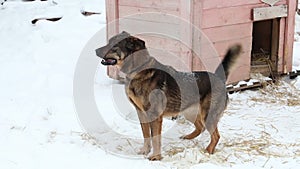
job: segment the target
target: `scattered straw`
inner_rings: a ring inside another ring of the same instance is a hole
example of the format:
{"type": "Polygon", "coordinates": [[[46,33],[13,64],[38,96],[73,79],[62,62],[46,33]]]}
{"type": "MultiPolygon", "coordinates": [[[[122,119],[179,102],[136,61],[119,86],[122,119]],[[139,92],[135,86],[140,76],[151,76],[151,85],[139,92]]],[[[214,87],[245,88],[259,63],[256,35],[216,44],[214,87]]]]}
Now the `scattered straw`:
{"type": "Polygon", "coordinates": [[[259,96],[254,97],[250,97],[250,100],[257,102],[271,104],[275,104],[291,106],[300,106],[300,91],[294,88],[294,87],[287,83],[282,81],[278,81],[280,82],[270,84],[259,90],[259,96]]]}

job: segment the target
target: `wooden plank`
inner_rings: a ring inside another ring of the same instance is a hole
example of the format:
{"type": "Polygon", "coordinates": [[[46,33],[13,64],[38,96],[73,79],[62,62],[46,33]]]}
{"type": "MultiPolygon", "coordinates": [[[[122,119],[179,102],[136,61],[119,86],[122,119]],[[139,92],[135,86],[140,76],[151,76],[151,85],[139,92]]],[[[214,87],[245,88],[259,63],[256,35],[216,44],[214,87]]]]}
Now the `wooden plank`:
{"type": "MultiPolygon", "coordinates": [[[[232,33],[236,32],[234,28],[230,29],[226,28],[225,29],[231,32],[221,31],[223,27],[218,27],[215,31],[213,27],[212,30],[211,35],[214,36],[214,31],[216,34],[215,38],[212,37],[213,41],[209,40],[205,37],[199,38],[196,39],[202,39],[197,41],[196,40],[195,38],[193,46],[194,54],[194,59],[198,55],[202,56],[200,58],[220,57],[224,56],[226,53],[228,48],[233,45],[239,43],[243,46],[243,51],[251,51],[252,47],[252,24],[248,24],[248,28],[247,26],[243,28],[243,30],[247,29],[248,33],[241,33],[241,37],[233,35],[232,33]],[[244,37],[244,35],[242,34],[248,34],[248,36],[244,37]],[[225,37],[229,34],[228,38],[225,37]],[[223,36],[225,36],[224,38],[223,40],[223,36]]],[[[196,68],[199,60],[195,59],[193,60],[194,64],[192,65],[196,68]]],[[[250,61],[248,64],[250,65],[250,61]]]]}
{"type": "MultiPolygon", "coordinates": [[[[243,53],[242,54],[237,62],[237,66],[229,76],[227,81],[227,85],[228,84],[240,81],[240,80],[244,80],[249,79],[250,75],[250,69],[251,51],[247,51],[243,53]]],[[[221,61],[223,59],[216,57],[205,59],[201,59],[197,57],[196,59],[198,60],[197,65],[194,65],[194,71],[202,71],[206,70],[211,72],[215,72],[215,70],[221,61]]],[[[196,63],[195,61],[194,64],[196,63]]]]}
{"type": "MultiPolygon", "coordinates": [[[[202,5],[203,1],[201,0],[202,1],[196,0],[192,0],[192,5],[191,9],[192,17],[191,19],[193,24],[195,28],[202,28],[203,10],[203,3],[202,5]]],[[[192,31],[195,32],[195,30],[192,31]]]]}
{"type": "Polygon", "coordinates": [[[165,65],[168,65],[173,67],[174,68],[179,71],[184,71],[186,72],[191,71],[190,62],[191,61],[187,58],[189,57],[184,57],[184,53],[168,51],[159,49],[155,49],[149,48],[149,53],[154,57],[160,62],[165,65]]]}
{"type": "MultiPolygon", "coordinates": [[[[148,8],[133,6],[128,6],[120,5],[119,8],[120,16],[122,17],[135,14],[141,14],[145,13],[154,12],[160,13],[173,15],[178,16],[180,16],[180,11],[176,10],[177,11],[171,10],[160,8],[148,8]]],[[[167,19],[165,22],[169,22],[167,19]]]]}
{"type": "Polygon", "coordinates": [[[251,13],[252,15],[252,10],[253,6],[240,6],[236,7],[222,8],[217,8],[203,11],[203,16],[202,27],[203,29],[208,28],[221,26],[238,24],[247,23],[248,23],[252,22],[252,18],[251,13]]]}
{"type": "Polygon", "coordinates": [[[213,42],[226,41],[228,40],[239,39],[247,37],[252,36],[252,23],[249,22],[247,23],[238,24],[234,25],[230,25],[219,27],[209,28],[203,29],[204,34],[213,42]]]}
{"type": "Polygon", "coordinates": [[[251,51],[252,49],[252,36],[247,37],[238,39],[236,39],[225,41],[214,42],[214,46],[216,50],[220,56],[225,56],[226,53],[229,47],[235,44],[241,44],[242,48],[243,48],[243,52],[247,51],[251,51]]]}
{"type": "Polygon", "coordinates": [[[143,8],[160,9],[164,9],[168,11],[180,11],[179,0],[119,0],[119,5],[124,6],[140,7],[143,8]]]}
{"type": "Polygon", "coordinates": [[[252,4],[258,4],[263,3],[259,0],[246,0],[248,1],[242,0],[203,0],[203,9],[221,8],[223,8],[236,6],[240,6],[252,4]]]}
{"type": "Polygon", "coordinates": [[[287,5],[281,5],[277,6],[269,7],[258,8],[254,8],[253,11],[253,19],[254,21],[258,21],[272,19],[276,18],[287,17],[288,15],[288,9],[287,5]]]}
{"type": "MultiPolygon", "coordinates": [[[[204,45],[200,48],[198,48],[202,50],[195,53],[194,52],[194,57],[198,57],[199,52],[201,57],[201,58],[206,59],[206,58],[217,57],[224,57],[229,47],[236,44],[241,44],[243,48],[243,52],[247,52],[252,50],[252,35],[251,37],[247,37],[239,39],[232,39],[234,40],[216,42],[208,44],[202,44],[204,45]]],[[[196,66],[195,64],[194,66],[196,66]]],[[[250,63],[249,64],[250,66],[250,63]]]]}
{"type": "Polygon", "coordinates": [[[145,40],[147,48],[161,49],[162,50],[178,52],[185,50],[189,50],[189,48],[184,44],[180,41],[175,39],[172,39],[172,37],[159,36],[154,34],[155,35],[149,34],[144,34],[142,35],[138,35],[138,37],[144,40],[145,40]]]}
{"type": "MultiPolygon", "coordinates": [[[[267,7],[269,5],[265,4],[261,3],[262,4],[247,5],[243,6],[239,6],[223,8],[215,8],[203,10],[202,27],[203,29],[206,28],[216,27],[221,26],[239,24],[244,23],[248,23],[253,21],[252,18],[253,13],[252,15],[253,8],[263,7],[267,7]]],[[[285,3],[283,2],[279,2],[278,4],[285,3]]]]}
{"type": "Polygon", "coordinates": [[[170,15],[168,11],[161,11],[160,9],[142,8],[133,7],[125,6],[120,6],[119,9],[119,14],[120,18],[128,18],[136,20],[153,22],[166,23],[175,24],[179,25],[181,21],[181,18],[179,17],[180,13],[176,13],[176,14],[177,16],[174,15],[175,13],[171,14],[170,15]]]}
{"type": "Polygon", "coordinates": [[[190,57],[190,53],[191,49],[185,44],[181,41],[173,39],[170,37],[159,36],[157,35],[144,34],[142,35],[138,35],[138,37],[146,41],[146,45],[149,50],[151,55],[152,55],[164,64],[170,65],[177,69],[177,70],[186,71],[191,71],[191,65],[192,63],[189,57],[190,57]],[[154,51],[155,53],[152,52],[154,51]]]}
{"type": "Polygon", "coordinates": [[[147,34],[164,36],[168,37],[172,37],[175,39],[180,39],[179,33],[180,35],[180,30],[178,25],[166,23],[162,23],[146,21],[135,20],[133,19],[126,19],[128,18],[120,20],[120,30],[125,30],[134,35],[141,34],[147,34]]]}
{"type": "Polygon", "coordinates": [[[195,0],[193,0],[192,3],[192,19],[193,26],[192,31],[193,32],[192,47],[193,51],[192,52],[192,70],[197,70],[197,65],[200,65],[199,61],[196,56],[195,51],[197,51],[198,48],[200,52],[201,41],[202,31],[201,29],[202,25],[203,11],[202,9],[203,5],[202,6],[203,1],[195,0]]]}
{"type": "Polygon", "coordinates": [[[246,80],[250,79],[250,71],[251,67],[249,66],[245,66],[243,67],[238,67],[234,70],[232,74],[230,74],[226,83],[229,84],[237,83],[238,82],[242,80],[246,80]]]}
{"type": "Polygon", "coordinates": [[[112,36],[118,33],[119,33],[118,26],[119,13],[118,6],[118,0],[106,0],[106,11],[107,29],[107,39],[108,39],[112,36]]]}
{"type": "MultiPolygon", "coordinates": [[[[242,0],[202,0],[203,2],[203,9],[221,8],[231,7],[238,6],[243,6],[257,4],[262,4],[261,0],[246,0],[248,1],[242,0]]],[[[279,2],[274,5],[282,4],[282,3],[286,4],[287,0],[280,0],[279,2]]]]}
{"type": "Polygon", "coordinates": [[[188,62],[188,66],[192,71],[192,51],[191,53],[193,37],[192,29],[193,31],[192,24],[192,1],[194,0],[180,0],[180,16],[181,20],[180,25],[180,37],[181,35],[180,41],[188,48],[181,48],[180,54],[181,54],[185,57],[188,62]]]}
{"type": "MultiPolygon", "coordinates": [[[[193,53],[194,57],[196,57],[204,59],[218,57],[220,56],[218,52],[217,52],[213,43],[204,36],[202,36],[196,41],[195,39],[193,46],[193,53]]],[[[195,60],[195,63],[197,63],[197,60],[195,60]]]]}
{"type": "Polygon", "coordinates": [[[217,67],[221,61],[221,58],[220,58],[216,56],[217,57],[201,58],[203,57],[198,58],[198,57],[195,59],[199,60],[198,63],[201,63],[195,66],[193,67],[198,69],[194,69],[194,71],[204,71],[215,72],[215,71],[217,67]]]}
{"type": "MultiPolygon", "coordinates": [[[[118,0],[106,0],[106,20],[107,22],[106,27],[107,35],[107,40],[118,33],[119,33],[119,25],[118,21],[119,17],[118,8],[118,0]]],[[[107,67],[107,72],[108,76],[114,79],[119,79],[120,77],[119,75],[120,71],[115,67],[107,67]]]]}
{"type": "MultiPolygon", "coordinates": [[[[196,62],[201,64],[195,65],[194,65],[196,69],[194,70],[207,70],[213,72],[214,72],[219,64],[223,59],[224,56],[217,56],[209,57],[205,57],[199,56],[201,57],[194,58],[198,60],[198,62],[196,62]]],[[[251,55],[251,51],[246,51],[242,52],[236,64],[238,65],[235,67],[239,67],[250,66],[251,55]]]]}
{"type": "Polygon", "coordinates": [[[251,64],[250,66],[251,60],[251,50],[249,51],[244,51],[242,52],[237,60],[236,67],[247,67],[249,66],[250,68],[251,64]]]}
{"type": "Polygon", "coordinates": [[[294,0],[288,0],[288,7],[289,5],[288,14],[288,18],[286,21],[286,26],[285,30],[286,30],[285,34],[285,38],[284,57],[284,72],[282,73],[286,73],[292,71],[292,66],[293,52],[294,38],[295,22],[295,18],[297,6],[298,5],[296,1],[294,0]]]}
{"type": "Polygon", "coordinates": [[[279,56],[278,55],[279,48],[280,28],[280,19],[273,19],[272,22],[272,30],[271,34],[272,32],[271,39],[272,39],[271,42],[271,59],[270,59],[272,63],[272,70],[273,72],[277,72],[278,67],[277,62],[279,56]]]}
{"type": "MultiPolygon", "coordinates": [[[[178,38],[183,43],[188,46],[192,46],[190,42],[192,38],[190,34],[191,34],[191,28],[189,24],[190,16],[190,7],[186,0],[181,0],[180,3],[183,3],[180,11],[173,11],[173,13],[181,17],[176,17],[172,15],[168,15],[163,13],[146,13],[149,12],[162,12],[169,13],[167,10],[163,11],[157,8],[142,8],[127,6],[120,6],[120,16],[122,17],[127,15],[131,15],[130,19],[143,22],[144,20],[147,25],[148,22],[155,23],[154,27],[166,29],[166,22],[172,24],[172,29],[175,30],[179,29],[180,34],[178,35],[172,31],[164,31],[168,34],[164,34],[161,36],[166,36],[178,38]],[[157,22],[161,23],[160,26],[156,26],[157,22]]],[[[179,46],[175,45],[170,48],[166,48],[165,50],[172,50],[182,54],[184,53],[184,56],[190,60],[189,64],[192,64],[192,59],[191,55],[190,48],[182,47],[183,45],[179,46]],[[176,51],[181,50],[183,51],[176,51]]],[[[154,41],[153,39],[149,40],[156,43],[161,45],[156,47],[169,47],[171,46],[168,44],[175,44],[173,43],[166,43],[162,44],[158,41],[154,41]]],[[[141,32],[136,30],[131,30],[134,27],[128,28],[128,24],[122,24],[127,26],[127,28],[134,32],[141,32]]],[[[156,29],[154,29],[150,32],[160,34],[163,32],[152,31],[156,29]]],[[[144,24],[141,28],[147,27],[144,24]]],[[[150,26],[153,28],[153,24],[150,26]]]]}
{"type": "Polygon", "coordinates": [[[285,32],[286,22],[286,18],[281,18],[280,20],[279,41],[278,55],[277,64],[277,70],[279,74],[283,73],[284,71],[283,65],[284,65],[283,61],[284,57],[284,53],[285,37],[285,32]]]}
{"type": "Polygon", "coordinates": [[[147,21],[137,20],[128,18],[124,18],[119,21],[119,29],[121,30],[125,30],[132,34],[154,34],[163,36],[172,37],[175,39],[180,39],[180,32],[179,25],[167,23],[163,23],[147,21]]]}

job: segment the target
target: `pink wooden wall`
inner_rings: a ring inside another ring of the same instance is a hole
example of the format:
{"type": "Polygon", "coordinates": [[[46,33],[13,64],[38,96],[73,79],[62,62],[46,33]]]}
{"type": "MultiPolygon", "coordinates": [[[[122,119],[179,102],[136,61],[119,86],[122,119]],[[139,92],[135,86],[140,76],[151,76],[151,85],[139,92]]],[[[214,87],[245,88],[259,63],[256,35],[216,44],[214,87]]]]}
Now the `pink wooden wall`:
{"type": "MultiPolygon", "coordinates": [[[[156,32],[176,34],[180,40],[175,40],[171,38],[159,36],[154,36],[150,34],[144,34],[139,37],[145,40],[148,47],[152,49],[151,53],[165,64],[169,64],[180,70],[205,70],[214,71],[220,60],[225,54],[228,47],[233,44],[237,43],[241,43],[243,47],[243,51],[237,68],[233,74],[231,74],[228,83],[236,82],[242,80],[248,79],[250,75],[253,22],[253,9],[256,8],[270,6],[258,0],[143,0],[106,0],[107,10],[107,23],[108,21],[107,32],[108,38],[124,30],[134,34],[152,30],[156,32]],[[147,12],[159,12],[169,14],[180,17],[187,22],[181,21],[174,19],[165,19],[162,17],[151,18],[151,16],[140,18],[136,15],[132,18],[127,16],[131,15],[144,13],[147,12]],[[216,51],[205,46],[198,36],[197,32],[188,26],[187,21],[201,29],[212,43],[216,51]],[[190,51],[191,47],[195,51],[200,51],[201,62],[199,56],[190,51]],[[118,19],[126,17],[126,19],[118,21],[118,19]]],[[[280,27],[278,69],[279,73],[286,73],[292,70],[292,56],[295,14],[296,10],[296,0],[280,0],[275,5],[288,4],[288,17],[280,19],[280,27]]],[[[109,67],[109,75],[114,78],[118,75],[119,71],[109,67]]]]}

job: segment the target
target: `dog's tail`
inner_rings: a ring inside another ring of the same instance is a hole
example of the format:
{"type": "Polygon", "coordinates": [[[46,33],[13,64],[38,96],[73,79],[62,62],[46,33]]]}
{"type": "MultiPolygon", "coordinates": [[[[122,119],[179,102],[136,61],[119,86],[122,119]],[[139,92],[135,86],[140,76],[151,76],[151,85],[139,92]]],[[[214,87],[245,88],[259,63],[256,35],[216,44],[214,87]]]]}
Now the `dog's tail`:
{"type": "Polygon", "coordinates": [[[228,50],[222,62],[217,68],[215,72],[215,74],[225,81],[227,80],[228,76],[232,70],[236,62],[236,61],[242,50],[242,46],[240,44],[236,44],[236,45],[231,46],[228,50]]]}

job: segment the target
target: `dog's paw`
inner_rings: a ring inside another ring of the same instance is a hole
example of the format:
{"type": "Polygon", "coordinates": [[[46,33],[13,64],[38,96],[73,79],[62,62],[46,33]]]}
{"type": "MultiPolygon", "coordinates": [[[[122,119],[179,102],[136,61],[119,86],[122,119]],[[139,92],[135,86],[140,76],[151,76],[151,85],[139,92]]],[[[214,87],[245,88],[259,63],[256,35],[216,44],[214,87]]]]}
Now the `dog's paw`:
{"type": "Polygon", "coordinates": [[[215,150],[216,149],[209,146],[206,148],[206,152],[210,154],[210,155],[213,154],[214,154],[215,150]]]}
{"type": "Polygon", "coordinates": [[[151,149],[149,146],[144,147],[146,146],[143,147],[141,148],[140,149],[138,152],[139,155],[148,155],[150,153],[151,149]]]}
{"type": "Polygon", "coordinates": [[[147,158],[151,161],[158,161],[162,159],[162,158],[161,154],[155,154],[157,155],[152,155],[147,158]]]}

